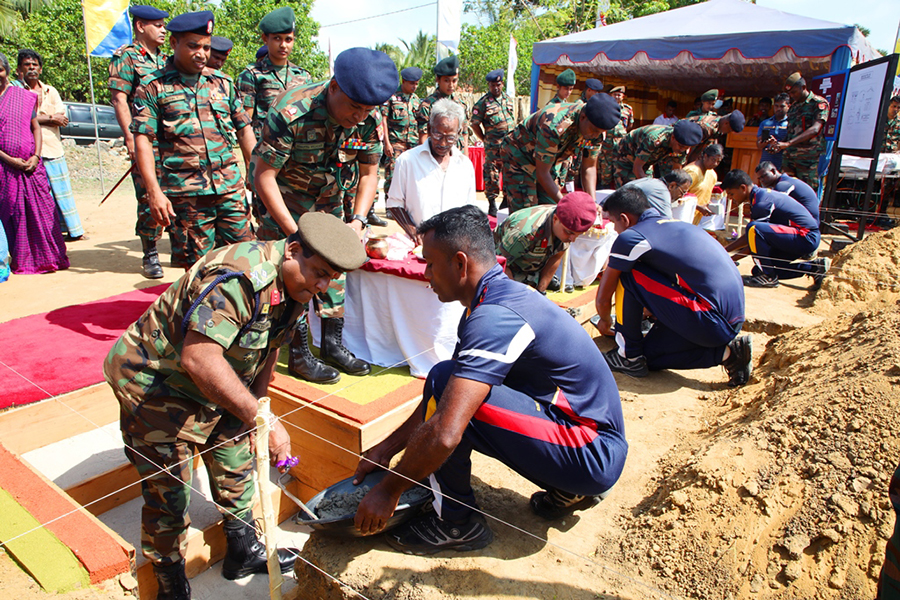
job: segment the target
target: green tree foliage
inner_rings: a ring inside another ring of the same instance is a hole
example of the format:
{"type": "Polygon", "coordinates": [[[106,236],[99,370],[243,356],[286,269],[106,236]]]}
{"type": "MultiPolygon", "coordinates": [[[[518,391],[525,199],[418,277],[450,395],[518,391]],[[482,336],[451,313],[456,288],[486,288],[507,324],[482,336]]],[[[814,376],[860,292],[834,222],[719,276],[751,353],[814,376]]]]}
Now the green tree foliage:
{"type": "MultiPolygon", "coordinates": [[[[0,38],[0,49],[8,58],[14,71],[18,48],[33,48],[45,58],[43,79],[58,89],[64,100],[90,102],[90,89],[82,12],[80,0],[53,0],[53,2],[25,16],[17,12],[15,32],[8,38],[0,38]]],[[[268,12],[279,6],[289,5],[294,8],[297,19],[297,38],[291,60],[309,70],[317,79],[327,76],[327,57],[317,49],[314,39],[319,25],[308,16],[312,1],[280,3],[275,0],[223,0],[220,5],[196,0],[154,0],[153,4],[173,15],[199,10],[212,10],[216,19],[215,34],[231,38],[235,44],[224,70],[234,77],[255,58],[255,52],[261,43],[257,26],[260,19],[268,12]]],[[[104,58],[91,58],[94,81],[95,96],[98,103],[109,104],[109,94],[106,86],[109,60],[104,58]]]]}
{"type": "Polygon", "coordinates": [[[7,39],[14,35],[21,18],[48,4],[52,0],[0,0],[0,40],[7,39]]]}
{"type": "Polygon", "coordinates": [[[409,67],[419,67],[423,72],[418,92],[421,97],[423,90],[434,85],[435,79],[432,69],[435,63],[436,37],[427,35],[420,30],[415,39],[410,42],[404,40],[400,40],[403,47],[385,43],[375,45],[375,49],[386,53],[395,63],[399,71],[409,67]]]}

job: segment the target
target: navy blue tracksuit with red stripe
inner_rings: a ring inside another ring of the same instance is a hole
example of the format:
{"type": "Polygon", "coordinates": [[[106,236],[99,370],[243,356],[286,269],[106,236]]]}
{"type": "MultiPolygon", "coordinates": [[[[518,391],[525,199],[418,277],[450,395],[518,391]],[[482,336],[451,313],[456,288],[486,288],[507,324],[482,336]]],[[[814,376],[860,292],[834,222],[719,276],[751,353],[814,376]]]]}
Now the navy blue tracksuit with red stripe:
{"type": "Polygon", "coordinates": [[[751,208],[751,220],[747,228],[748,243],[753,256],[765,274],[782,279],[789,279],[816,273],[816,266],[808,262],[791,263],[801,257],[810,254],[818,248],[820,237],[818,222],[803,205],[784,193],[759,187],[754,185],[750,192],[751,208]]]}
{"type": "Polygon", "coordinates": [[[613,487],[623,469],[627,452],[621,403],[615,380],[594,341],[569,314],[530,287],[509,279],[497,264],[481,278],[474,302],[462,319],[458,331],[459,341],[452,360],[441,362],[431,369],[425,384],[426,418],[433,412],[451,375],[492,385],[489,395],[470,421],[460,445],[431,479],[436,491],[435,507],[440,517],[450,521],[464,521],[472,510],[452,500],[475,506],[475,500],[470,483],[472,449],[495,458],[540,487],[586,496],[598,495],[613,487]]]}
{"type": "Polygon", "coordinates": [[[819,200],[815,190],[802,180],[792,177],[786,174],[782,174],[772,189],[786,194],[802,205],[811,215],[815,219],[817,224],[820,222],[819,200]]]}
{"type": "Polygon", "coordinates": [[[616,338],[620,354],[628,358],[645,357],[650,370],[705,368],[721,364],[726,345],[740,332],[744,319],[744,296],[742,279],[735,265],[723,247],[703,230],[689,223],[661,218],[655,209],[647,209],[637,223],[620,234],[611,248],[608,266],[621,272],[615,298],[616,314],[616,338]],[[656,321],[645,337],[641,330],[644,307],[654,316],[656,321]]]}

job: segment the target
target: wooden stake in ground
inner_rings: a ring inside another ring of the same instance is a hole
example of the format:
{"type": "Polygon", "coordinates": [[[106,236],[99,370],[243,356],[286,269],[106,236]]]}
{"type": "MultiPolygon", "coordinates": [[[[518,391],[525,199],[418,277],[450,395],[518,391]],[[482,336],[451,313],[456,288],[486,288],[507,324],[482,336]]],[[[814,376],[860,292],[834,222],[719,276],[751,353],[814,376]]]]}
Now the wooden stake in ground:
{"type": "Polygon", "coordinates": [[[560,287],[560,291],[565,292],[566,286],[566,281],[568,273],[569,251],[569,246],[567,246],[564,252],[564,255],[562,261],[562,269],[560,287]]]}
{"type": "Polygon", "coordinates": [[[264,397],[259,400],[258,412],[255,420],[257,427],[256,435],[257,471],[258,484],[257,489],[263,514],[263,533],[265,540],[269,577],[270,600],[282,600],[281,589],[283,582],[275,541],[276,524],[272,502],[273,487],[269,475],[269,448],[268,443],[269,423],[272,416],[269,397],[264,397]]]}

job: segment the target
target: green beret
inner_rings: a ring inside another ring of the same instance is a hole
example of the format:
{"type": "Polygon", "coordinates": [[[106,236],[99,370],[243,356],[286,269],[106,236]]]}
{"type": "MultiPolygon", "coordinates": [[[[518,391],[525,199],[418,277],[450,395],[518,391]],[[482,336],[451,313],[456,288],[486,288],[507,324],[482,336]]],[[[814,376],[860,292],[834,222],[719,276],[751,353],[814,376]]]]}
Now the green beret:
{"type": "Polygon", "coordinates": [[[556,83],[561,86],[574,86],[577,80],[575,72],[571,69],[567,69],[557,76],[556,83]]]}
{"type": "Polygon", "coordinates": [[[259,22],[259,28],[262,33],[267,34],[282,33],[293,32],[295,27],[295,15],[292,7],[283,7],[274,10],[265,15],[259,22]]]}
{"type": "Polygon", "coordinates": [[[459,60],[457,55],[452,55],[438,62],[433,69],[433,71],[436,77],[449,76],[457,75],[459,68],[459,60]]]}
{"type": "Polygon", "coordinates": [[[784,86],[785,90],[789,90],[803,81],[802,74],[799,72],[795,72],[788,77],[785,81],[784,86]]]}
{"type": "Polygon", "coordinates": [[[718,98],[719,92],[717,89],[712,89],[703,93],[700,97],[702,102],[714,102],[718,98]]]}
{"type": "Polygon", "coordinates": [[[356,233],[339,219],[331,214],[316,212],[306,212],[298,219],[298,233],[305,247],[322,258],[335,269],[341,271],[349,271],[359,268],[367,259],[364,247],[356,233]]]}

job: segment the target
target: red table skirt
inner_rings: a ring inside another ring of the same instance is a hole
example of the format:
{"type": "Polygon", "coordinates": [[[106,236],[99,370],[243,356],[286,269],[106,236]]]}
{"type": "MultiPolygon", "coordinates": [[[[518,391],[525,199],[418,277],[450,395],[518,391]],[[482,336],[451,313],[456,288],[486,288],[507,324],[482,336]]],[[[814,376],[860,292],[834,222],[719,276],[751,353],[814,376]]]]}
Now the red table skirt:
{"type": "MultiPolygon", "coordinates": [[[[483,147],[476,147],[470,146],[468,149],[468,156],[474,167],[475,173],[476,191],[483,192],[485,188],[483,177],[483,168],[485,152],[483,147]]],[[[500,180],[500,186],[502,190],[502,174],[500,180]]]]}

